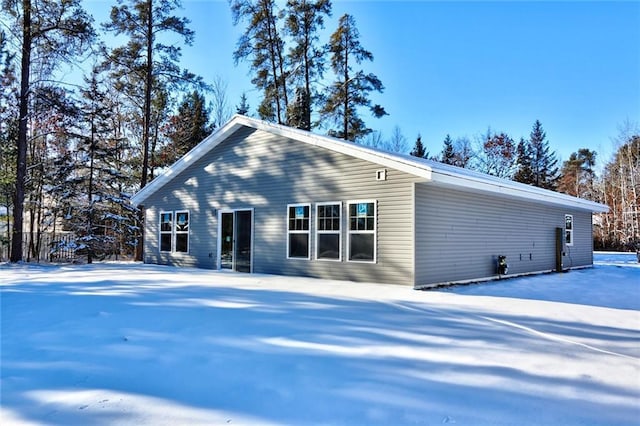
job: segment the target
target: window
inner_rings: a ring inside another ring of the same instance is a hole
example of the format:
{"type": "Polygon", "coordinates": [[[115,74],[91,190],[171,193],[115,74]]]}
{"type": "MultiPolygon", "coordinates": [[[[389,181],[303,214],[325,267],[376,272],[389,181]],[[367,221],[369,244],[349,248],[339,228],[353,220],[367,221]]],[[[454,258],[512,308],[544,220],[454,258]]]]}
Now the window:
{"type": "Polygon", "coordinates": [[[188,252],[189,242],[189,211],[179,211],[175,213],[175,252],[188,252]]]}
{"type": "Polygon", "coordinates": [[[160,252],[188,252],[189,244],[189,211],[178,211],[176,212],[160,212],[160,252]]]}
{"type": "Polygon", "coordinates": [[[348,203],[348,217],[349,221],[348,228],[348,261],[354,261],[375,262],[376,254],[376,205],[375,201],[356,201],[348,203]]]}
{"type": "Polygon", "coordinates": [[[287,257],[297,259],[310,259],[310,204],[302,204],[300,205],[288,205],[287,224],[288,233],[287,246],[287,257]]]}
{"type": "Polygon", "coordinates": [[[160,212],[160,252],[168,252],[172,251],[173,219],[173,212],[160,212]]]}
{"type": "Polygon", "coordinates": [[[316,235],[316,258],[319,260],[341,260],[341,214],[342,206],[340,202],[332,202],[328,203],[318,203],[316,206],[316,216],[317,220],[316,235]]]}
{"type": "Polygon", "coordinates": [[[565,242],[567,246],[573,246],[573,215],[567,215],[569,214],[565,215],[565,242]]]}

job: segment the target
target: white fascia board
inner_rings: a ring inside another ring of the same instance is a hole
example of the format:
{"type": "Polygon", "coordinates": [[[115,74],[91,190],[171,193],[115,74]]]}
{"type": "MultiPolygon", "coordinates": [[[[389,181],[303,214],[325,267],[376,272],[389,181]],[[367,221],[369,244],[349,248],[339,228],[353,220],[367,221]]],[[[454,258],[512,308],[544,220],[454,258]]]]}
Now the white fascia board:
{"type": "Polygon", "coordinates": [[[595,212],[608,212],[608,206],[555,192],[487,175],[481,173],[403,155],[386,152],[327,136],[321,136],[309,132],[240,115],[234,115],[226,124],[208,137],[186,154],[166,171],[133,196],[131,200],[134,205],[140,205],[152,194],[224,140],[239,128],[244,126],[336,152],[386,167],[392,168],[422,178],[427,182],[452,186],[464,189],[495,193],[517,198],[550,203],[595,212]]]}
{"type": "Polygon", "coordinates": [[[574,197],[564,194],[511,181],[495,178],[490,176],[484,179],[482,177],[464,173],[460,174],[453,173],[447,170],[440,170],[435,167],[432,176],[432,183],[439,184],[472,190],[497,194],[509,197],[517,198],[563,206],[576,209],[585,210],[602,213],[609,211],[608,206],[598,203],[574,197]]]}

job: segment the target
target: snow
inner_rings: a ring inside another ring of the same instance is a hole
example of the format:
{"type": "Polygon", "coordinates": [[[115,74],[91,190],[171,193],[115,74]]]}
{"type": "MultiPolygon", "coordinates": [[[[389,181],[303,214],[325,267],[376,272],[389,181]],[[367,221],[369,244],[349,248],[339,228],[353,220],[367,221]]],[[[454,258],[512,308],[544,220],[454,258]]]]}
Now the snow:
{"type": "Polygon", "coordinates": [[[250,275],[132,263],[107,263],[87,265],[0,265],[1,348],[0,363],[0,424],[119,425],[236,424],[495,424],[640,424],[640,266],[633,255],[598,254],[594,268],[429,291],[416,291],[404,286],[357,283],[263,275],[250,275]]]}

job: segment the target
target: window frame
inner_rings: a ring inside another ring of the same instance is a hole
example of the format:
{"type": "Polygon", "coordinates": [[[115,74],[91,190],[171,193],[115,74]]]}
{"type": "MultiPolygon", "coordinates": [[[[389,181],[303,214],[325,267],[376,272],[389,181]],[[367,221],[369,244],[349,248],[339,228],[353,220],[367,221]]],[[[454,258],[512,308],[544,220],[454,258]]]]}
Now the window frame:
{"type": "Polygon", "coordinates": [[[566,246],[574,246],[574,233],[575,227],[574,216],[571,214],[564,214],[564,224],[565,242],[566,246]],[[567,228],[567,223],[571,224],[569,228],[567,228]]]}
{"type": "Polygon", "coordinates": [[[172,211],[159,211],[159,226],[158,230],[159,234],[158,241],[158,248],[160,253],[170,253],[173,251],[174,241],[173,233],[174,227],[173,225],[174,221],[175,213],[172,211]],[[170,245],[169,250],[162,250],[162,236],[168,234],[170,237],[170,245]],[[170,230],[167,231],[162,229],[163,221],[163,215],[171,214],[169,223],[170,225],[170,230]]]}
{"type": "Polygon", "coordinates": [[[190,210],[175,210],[174,213],[174,237],[173,252],[178,253],[183,253],[188,254],[190,251],[190,239],[191,219],[190,210]],[[178,214],[187,213],[187,231],[177,231],[177,222],[178,214]],[[186,251],[177,251],[177,235],[186,235],[187,238],[186,251]]]}
{"type": "Polygon", "coordinates": [[[346,224],[347,246],[346,260],[349,262],[362,263],[377,263],[377,227],[378,211],[377,200],[373,199],[369,199],[367,200],[349,200],[346,204],[346,224]],[[373,204],[373,230],[351,230],[351,222],[350,209],[351,205],[362,204],[360,203],[373,204]],[[373,260],[365,260],[351,259],[351,236],[355,234],[360,234],[373,235],[373,260]]]}
{"type": "Polygon", "coordinates": [[[342,201],[332,201],[330,202],[320,202],[315,204],[315,237],[315,259],[319,261],[336,262],[342,262],[342,233],[343,223],[342,219],[343,213],[342,201]],[[325,257],[321,258],[319,253],[320,247],[320,235],[338,235],[338,258],[327,258],[325,257]],[[338,229],[326,230],[320,230],[320,220],[328,218],[325,216],[321,217],[319,211],[320,207],[325,207],[327,206],[338,206],[338,210],[339,214],[338,219],[338,229]]]}
{"type": "Polygon", "coordinates": [[[286,213],[286,259],[297,260],[311,260],[311,233],[313,221],[312,220],[312,211],[310,203],[293,203],[291,204],[287,204],[286,213]],[[289,212],[292,207],[304,207],[308,208],[309,215],[308,219],[308,230],[289,230],[290,222],[290,217],[289,212]],[[293,234],[307,234],[307,257],[294,257],[290,256],[290,236],[293,234]]]}

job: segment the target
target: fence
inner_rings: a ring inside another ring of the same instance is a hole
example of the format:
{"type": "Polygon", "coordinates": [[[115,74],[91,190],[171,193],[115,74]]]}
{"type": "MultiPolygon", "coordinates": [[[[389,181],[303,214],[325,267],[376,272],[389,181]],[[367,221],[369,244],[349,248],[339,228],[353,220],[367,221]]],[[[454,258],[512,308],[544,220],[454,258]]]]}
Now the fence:
{"type": "MultiPolygon", "coordinates": [[[[44,233],[23,233],[23,260],[29,262],[73,262],[77,260],[77,256],[74,249],[65,247],[69,247],[73,238],[73,234],[67,233],[55,233],[48,232],[44,233]],[[62,247],[54,251],[53,247],[62,247]]],[[[0,261],[8,261],[10,254],[10,245],[4,239],[0,245],[0,261]]]]}

